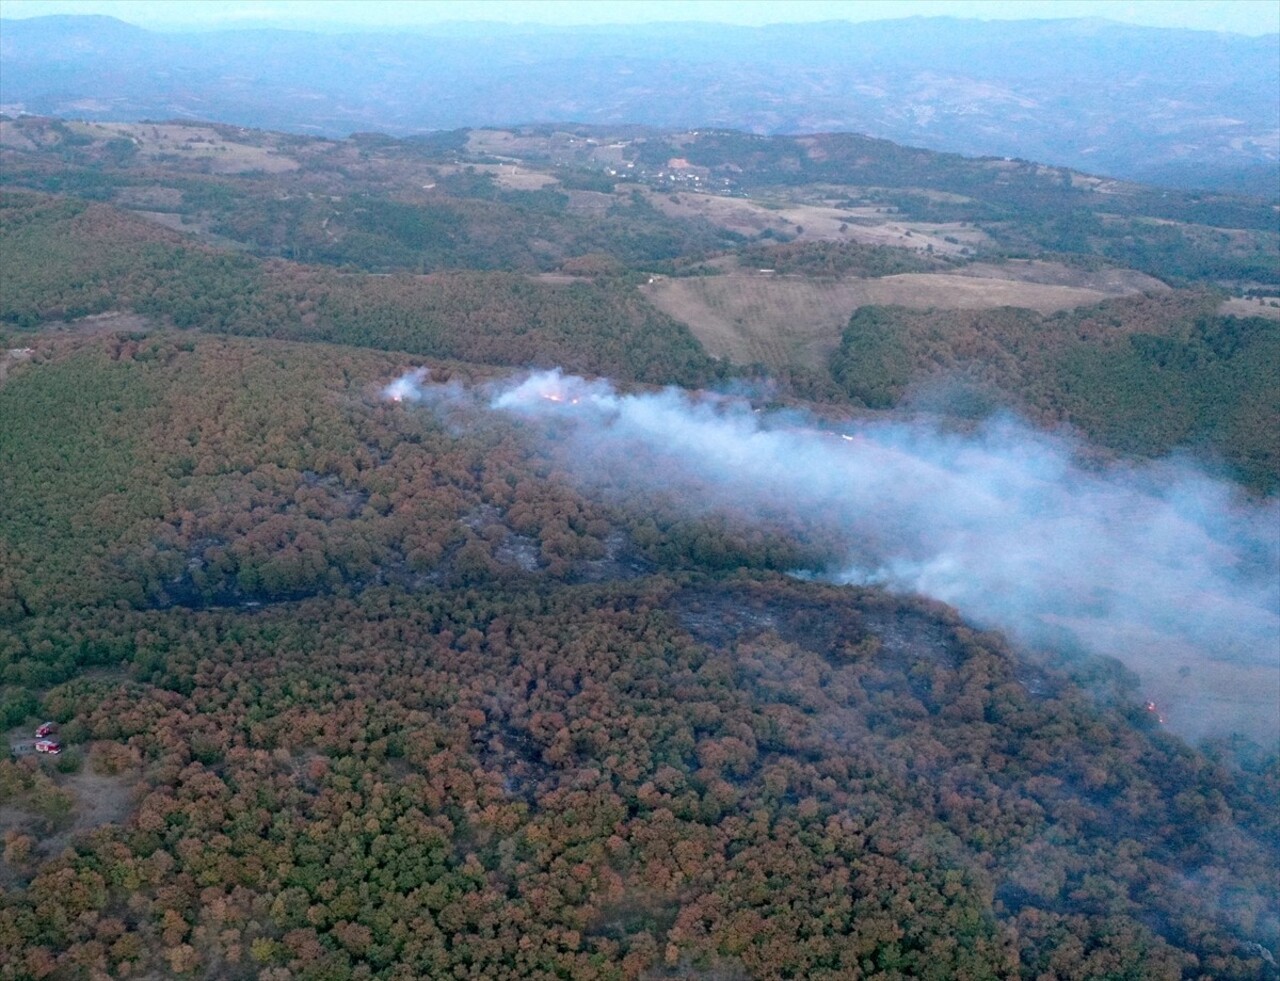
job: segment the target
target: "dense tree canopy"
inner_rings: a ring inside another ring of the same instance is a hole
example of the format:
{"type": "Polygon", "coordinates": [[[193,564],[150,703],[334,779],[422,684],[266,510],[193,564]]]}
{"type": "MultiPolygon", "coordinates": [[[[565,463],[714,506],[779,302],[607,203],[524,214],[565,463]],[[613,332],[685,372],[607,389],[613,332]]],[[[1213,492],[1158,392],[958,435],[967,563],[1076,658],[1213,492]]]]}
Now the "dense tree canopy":
{"type": "Polygon", "coordinates": [[[1273,435],[1280,429],[1280,320],[1216,315],[1216,299],[1212,294],[1170,293],[1114,301],[1048,316],[1013,308],[984,311],[914,311],[901,308],[863,307],[855,311],[831,360],[831,374],[850,396],[873,408],[885,408],[914,399],[932,408],[964,414],[989,412],[1006,405],[1046,425],[1070,424],[1101,445],[1135,455],[1160,456],[1182,447],[1224,460],[1249,483],[1265,492],[1280,484],[1280,446],[1273,435]]]}
{"type": "MultiPolygon", "coordinates": [[[[1251,944],[1275,945],[1276,762],[1216,760],[1162,732],[1122,686],[1101,702],[1048,662],[1033,662],[935,604],[791,580],[769,572],[771,546],[727,525],[592,505],[551,475],[516,430],[480,420],[465,428],[375,397],[397,364],[379,353],[275,341],[113,333],[47,336],[0,388],[4,570],[0,677],[11,719],[31,724],[33,708],[60,723],[81,775],[23,758],[0,764],[7,832],[0,920],[4,976],[417,977],[427,976],[1080,977],[1255,977],[1264,964],[1251,944]],[[93,822],[82,778],[119,785],[129,802],[117,820],[93,822]],[[735,556],[726,573],[700,572],[713,551],[735,556]]],[[[463,381],[478,369],[440,365],[463,381]]]]}

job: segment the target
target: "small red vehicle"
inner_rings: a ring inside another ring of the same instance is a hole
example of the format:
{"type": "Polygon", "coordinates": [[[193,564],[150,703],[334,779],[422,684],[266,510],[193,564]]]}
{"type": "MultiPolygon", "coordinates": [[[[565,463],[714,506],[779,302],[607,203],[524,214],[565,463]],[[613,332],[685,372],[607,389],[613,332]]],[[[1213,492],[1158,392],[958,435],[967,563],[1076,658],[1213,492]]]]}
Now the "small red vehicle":
{"type": "Polygon", "coordinates": [[[59,754],[62,750],[60,743],[52,739],[40,739],[35,742],[34,747],[36,752],[54,755],[59,754]]]}
{"type": "Polygon", "coordinates": [[[45,722],[38,727],[35,731],[36,738],[44,738],[49,736],[55,732],[57,728],[56,722],[45,722]]]}

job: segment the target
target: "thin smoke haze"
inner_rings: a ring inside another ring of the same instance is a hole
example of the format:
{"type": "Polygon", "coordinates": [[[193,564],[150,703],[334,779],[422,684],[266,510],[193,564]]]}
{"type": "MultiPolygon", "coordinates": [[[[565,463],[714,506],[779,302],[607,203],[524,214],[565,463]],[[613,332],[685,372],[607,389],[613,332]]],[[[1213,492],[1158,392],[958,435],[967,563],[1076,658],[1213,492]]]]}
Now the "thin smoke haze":
{"type": "MultiPolygon", "coordinates": [[[[665,492],[694,512],[728,511],[771,526],[817,529],[839,557],[830,568],[804,571],[834,579],[926,595],[951,604],[972,621],[1030,643],[1048,643],[1067,635],[1089,652],[1116,657],[1140,676],[1146,696],[1158,700],[1172,727],[1188,737],[1243,732],[1268,743],[1280,736],[1280,505],[1248,500],[1232,485],[1179,463],[1085,468],[1067,440],[1035,431],[1012,419],[994,421],[976,433],[956,434],[923,423],[851,422],[836,430],[794,416],[757,413],[743,400],[689,395],[678,390],[624,395],[606,383],[556,373],[541,372],[487,393],[489,409],[527,420],[584,489],[613,494],[665,492]]],[[[422,374],[396,390],[401,398],[433,398],[422,374]]]]}

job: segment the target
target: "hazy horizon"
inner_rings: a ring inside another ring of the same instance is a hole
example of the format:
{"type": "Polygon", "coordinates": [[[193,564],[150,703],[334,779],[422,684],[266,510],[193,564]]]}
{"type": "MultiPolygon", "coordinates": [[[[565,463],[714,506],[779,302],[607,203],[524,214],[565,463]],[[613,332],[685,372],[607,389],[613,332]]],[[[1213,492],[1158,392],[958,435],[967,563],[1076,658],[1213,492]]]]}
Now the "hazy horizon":
{"type": "Polygon", "coordinates": [[[266,27],[323,31],[425,29],[448,23],[475,22],[575,27],[673,22],[721,23],[744,26],[825,21],[862,22],[940,16],[984,20],[1043,20],[1073,18],[1097,18],[1140,26],[1224,32],[1257,37],[1280,33],[1280,6],[1267,0],[1145,0],[1139,3],[1108,0],[874,0],[854,3],[847,0],[811,0],[801,6],[768,0],[683,0],[641,0],[620,4],[605,4],[588,0],[465,0],[405,2],[372,4],[357,0],[253,0],[241,3],[139,0],[0,0],[0,18],[21,19],[54,15],[106,15],[150,30],[173,31],[266,27]]]}

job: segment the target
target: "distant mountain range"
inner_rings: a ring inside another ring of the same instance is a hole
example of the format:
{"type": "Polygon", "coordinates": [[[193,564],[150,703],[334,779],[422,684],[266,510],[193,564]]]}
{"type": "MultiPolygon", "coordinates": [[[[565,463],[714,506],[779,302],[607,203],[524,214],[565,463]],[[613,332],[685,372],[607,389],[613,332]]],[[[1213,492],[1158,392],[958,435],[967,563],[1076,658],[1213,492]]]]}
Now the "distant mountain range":
{"type": "Polygon", "coordinates": [[[678,127],[730,127],[766,134],[851,130],[931,149],[1022,158],[1158,184],[1280,197],[1280,38],[1140,27],[1099,20],[978,21],[943,18],[742,27],[694,23],[568,28],[456,24],[414,33],[325,34],[272,29],[158,34],[106,17],[59,16],[0,22],[0,104],[4,111],[101,120],[195,118],[329,136],[372,130],[401,136],[433,130],[550,121],[678,127]]]}

